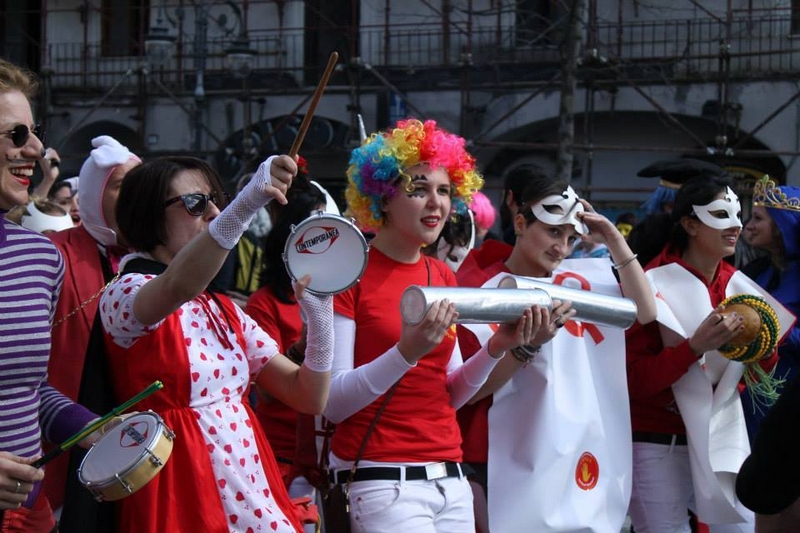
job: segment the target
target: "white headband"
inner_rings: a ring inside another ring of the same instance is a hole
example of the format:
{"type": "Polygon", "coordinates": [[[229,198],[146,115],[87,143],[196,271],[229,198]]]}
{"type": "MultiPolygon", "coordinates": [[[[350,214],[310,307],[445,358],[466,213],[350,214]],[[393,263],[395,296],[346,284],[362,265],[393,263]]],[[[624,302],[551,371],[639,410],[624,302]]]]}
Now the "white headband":
{"type": "Polygon", "coordinates": [[[558,225],[571,224],[579,234],[587,234],[588,230],[585,225],[576,215],[584,211],[584,207],[577,195],[569,185],[566,190],[560,195],[551,195],[544,198],[532,206],[532,211],[536,218],[546,224],[555,226],[558,225]],[[561,209],[563,213],[554,213],[548,210],[548,207],[552,208],[557,207],[561,209]]]}
{"type": "Polygon", "coordinates": [[[722,230],[734,227],[742,228],[741,215],[741,206],[738,197],[730,187],[727,187],[724,198],[715,200],[704,206],[693,205],[694,214],[706,225],[717,230],[722,230]],[[728,216],[719,217],[711,213],[723,211],[728,216]]]}

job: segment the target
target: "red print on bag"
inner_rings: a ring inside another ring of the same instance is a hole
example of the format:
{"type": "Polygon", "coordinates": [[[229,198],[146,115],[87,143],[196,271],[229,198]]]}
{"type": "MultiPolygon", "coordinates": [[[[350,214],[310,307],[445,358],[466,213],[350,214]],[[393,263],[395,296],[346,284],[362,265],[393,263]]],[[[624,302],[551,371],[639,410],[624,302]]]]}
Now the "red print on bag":
{"type": "MultiPolygon", "coordinates": [[[[596,325],[588,323],[585,324],[579,321],[570,320],[565,324],[565,329],[574,336],[579,337],[583,337],[584,331],[587,331],[596,344],[600,344],[604,340],[604,336],[596,325]]],[[[557,275],[553,280],[553,284],[565,286],[564,280],[573,279],[578,281],[582,290],[591,291],[591,284],[583,277],[573,272],[565,272],[557,275]]]]}
{"type": "Polygon", "coordinates": [[[597,484],[599,477],[599,464],[596,458],[589,452],[584,452],[579,459],[576,467],[575,476],[576,482],[579,488],[586,491],[593,489],[597,484]]]}

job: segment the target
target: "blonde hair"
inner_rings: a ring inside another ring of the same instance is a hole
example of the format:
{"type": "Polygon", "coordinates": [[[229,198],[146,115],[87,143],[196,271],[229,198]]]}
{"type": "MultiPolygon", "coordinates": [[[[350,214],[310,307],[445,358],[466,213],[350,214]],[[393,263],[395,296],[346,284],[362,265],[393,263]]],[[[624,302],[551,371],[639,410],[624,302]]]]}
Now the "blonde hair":
{"type": "Polygon", "coordinates": [[[25,69],[23,69],[5,60],[0,59],[0,93],[5,93],[13,91],[18,91],[25,95],[29,99],[35,95],[38,88],[38,83],[33,73],[25,69]]]}

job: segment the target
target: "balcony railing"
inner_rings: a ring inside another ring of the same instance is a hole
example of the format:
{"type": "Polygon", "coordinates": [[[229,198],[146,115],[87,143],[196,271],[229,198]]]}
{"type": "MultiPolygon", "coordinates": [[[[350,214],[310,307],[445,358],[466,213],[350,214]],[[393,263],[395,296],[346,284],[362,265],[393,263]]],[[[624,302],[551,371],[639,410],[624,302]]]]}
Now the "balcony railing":
{"type": "MultiPolygon", "coordinates": [[[[738,15],[729,22],[709,18],[703,19],[595,24],[584,37],[584,45],[596,51],[596,56],[608,60],[598,65],[611,78],[622,76],[649,82],[718,80],[723,74],[731,79],[764,79],[796,76],[800,61],[800,39],[793,38],[791,17],[786,13],[745,16],[738,15]]],[[[550,77],[560,67],[559,42],[529,35],[515,27],[479,27],[468,31],[444,31],[440,24],[362,28],[355,32],[342,31],[332,36],[359,57],[361,65],[368,65],[402,86],[409,87],[425,81],[451,86],[459,80],[457,73],[469,72],[475,82],[495,83],[507,80],[532,82],[550,77]]],[[[318,31],[309,27],[275,31],[251,31],[250,43],[258,52],[250,79],[253,90],[288,90],[315,84],[327,56],[309,60],[307,32],[318,31]]],[[[99,43],[59,43],[47,45],[47,65],[52,68],[52,85],[54,89],[101,90],[115,85],[132,90],[137,88],[137,76],[125,74],[137,72],[143,64],[143,57],[107,57],[102,55],[99,43]]],[[[176,52],[164,68],[149,71],[149,79],[177,92],[193,90],[195,81],[195,53],[192,35],[184,35],[177,43],[176,52]]],[[[225,50],[230,41],[208,40],[206,52],[205,81],[207,90],[238,90],[242,85],[225,68],[225,50]]]]}

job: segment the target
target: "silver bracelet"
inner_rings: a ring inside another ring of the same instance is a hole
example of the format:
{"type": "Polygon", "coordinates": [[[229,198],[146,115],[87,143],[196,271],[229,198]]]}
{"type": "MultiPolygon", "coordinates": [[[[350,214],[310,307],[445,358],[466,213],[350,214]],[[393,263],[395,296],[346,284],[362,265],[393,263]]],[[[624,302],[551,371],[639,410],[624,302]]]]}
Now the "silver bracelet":
{"type": "Polygon", "coordinates": [[[612,268],[616,270],[619,270],[623,268],[637,259],[638,255],[638,254],[634,253],[632,256],[618,264],[612,263],[612,268]]]}
{"type": "Polygon", "coordinates": [[[541,350],[541,346],[530,345],[528,346],[518,346],[510,350],[512,356],[518,361],[526,365],[530,363],[541,350]]]}

